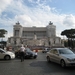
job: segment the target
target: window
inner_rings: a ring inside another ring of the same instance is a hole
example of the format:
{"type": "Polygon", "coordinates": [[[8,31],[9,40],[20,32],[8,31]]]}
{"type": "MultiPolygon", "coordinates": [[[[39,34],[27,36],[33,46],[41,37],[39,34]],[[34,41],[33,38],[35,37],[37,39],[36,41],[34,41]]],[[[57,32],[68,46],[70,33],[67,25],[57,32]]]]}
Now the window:
{"type": "Polygon", "coordinates": [[[54,53],[55,54],[59,53],[58,52],[55,48],[54,53]]]}
{"type": "Polygon", "coordinates": [[[55,49],[49,51],[51,52],[49,53],[56,54],[59,52],[55,49]]]}
{"type": "Polygon", "coordinates": [[[13,35],[18,36],[19,36],[19,30],[15,30],[15,34],[13,35]]]}
{"type": "Polygon", "coordinates": [[[53,53],[53,50],[50,50],[50,53],[53,53]]]}
{"type": "Polygon", "coordinates": [[[4,53],[4,51],[0,50],[0,53],[4,53]]]}

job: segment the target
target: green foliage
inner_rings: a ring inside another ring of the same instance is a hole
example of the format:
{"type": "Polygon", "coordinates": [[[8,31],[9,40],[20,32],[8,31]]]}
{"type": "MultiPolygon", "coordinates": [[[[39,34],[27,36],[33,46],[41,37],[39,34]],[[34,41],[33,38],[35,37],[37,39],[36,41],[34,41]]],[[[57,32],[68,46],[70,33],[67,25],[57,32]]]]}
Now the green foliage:
{"type": "Polygon", "coordinates": [[[67,47],[68,47],[68,41],[64,41],[64,46],[67,47]]]}
{"type": "Polygon", "coordinates": [[[68,39],[68,46],[72,48],[74,48],[75,46],[75,39],[74,41],[75,37],[75,29],[68,29],[70,30],[65,30],[61,32],[61,35],[65,35],[68,39]]]}
{"type": "Polygon", "coordinates": [[[0,38],[5,37],[5,34],[8,32],[4,29],[0,29],[0,38]]]}
{"type": "Polygon", "coordinates": [[[64,35],[68,38],[75,38],[75,29],[68,29],[70,30],[65,30],[61,32],[61,35],[64,35]]]}

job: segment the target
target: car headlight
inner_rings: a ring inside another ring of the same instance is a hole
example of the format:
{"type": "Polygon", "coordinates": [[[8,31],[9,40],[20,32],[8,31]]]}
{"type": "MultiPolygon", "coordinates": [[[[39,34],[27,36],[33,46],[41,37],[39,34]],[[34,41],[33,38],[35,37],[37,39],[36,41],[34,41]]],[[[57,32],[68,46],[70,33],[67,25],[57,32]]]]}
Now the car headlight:
{"type": "Polygon", "coordinates": [[[66,59],[71,62],[72,60],[68,58],[66,59]]]}
{"type": "Polygon", "coordinates": [[[13,53],[9,54],[12,55],[16,55],[13,53]]]}
{"type": "Polygon", "coordinates": [[[75,61],[75,59],[71,59],[67,58],[68,61],[70,62],[75,61]]]}

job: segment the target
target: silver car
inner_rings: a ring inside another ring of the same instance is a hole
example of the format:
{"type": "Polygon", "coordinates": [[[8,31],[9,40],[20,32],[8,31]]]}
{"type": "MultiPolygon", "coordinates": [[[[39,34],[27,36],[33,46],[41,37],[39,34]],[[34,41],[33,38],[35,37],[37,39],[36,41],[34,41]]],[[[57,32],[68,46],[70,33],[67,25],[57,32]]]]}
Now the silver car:
{"type": "Polygon", "coordinates": [[[75,66],[75,55],[70,49],[66,48],[54,48],[52,49],[48,52],[47,53],[46,57],[48,62],[52,61],[53,62],[60,64],[62,67],[71,66],[75,66]]]}

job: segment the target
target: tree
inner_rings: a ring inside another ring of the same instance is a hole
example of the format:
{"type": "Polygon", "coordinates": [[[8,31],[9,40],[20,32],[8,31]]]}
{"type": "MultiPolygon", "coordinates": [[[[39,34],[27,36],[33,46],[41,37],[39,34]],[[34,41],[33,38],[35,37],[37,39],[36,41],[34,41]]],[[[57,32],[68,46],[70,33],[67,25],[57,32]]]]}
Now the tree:
{"type": "Polygon", "coordinates": [[[73,43],[75,36],[75,29],[68,29],[70,30],[65,30],[61,32],[61,35],[65,35],[68,39],[68,46],[72,48],[74,47],[74,43],[73,43]]]}
{"type": "Polygon", "coordinates": [[[1,48],[4,48],[5,45],[6,47],[6,43],[7,42],[3,41],[3,37],[5,37],[5,34],[8,32],[4,29],[0,29],[0,38],[2,38],[2,41],[0,43],[1,48]]]}
{"type": "Polygon", "coordinates": [[[6,46],[7,42],[5,41],[0,41],[0,48],[4,48],[6,46]]]}
{"type": "Polygon", "coordinates": [[[4,29],[0,29],[0,38],[2,38],[6,36],[4,35],[8,32],[4,29]]]}

